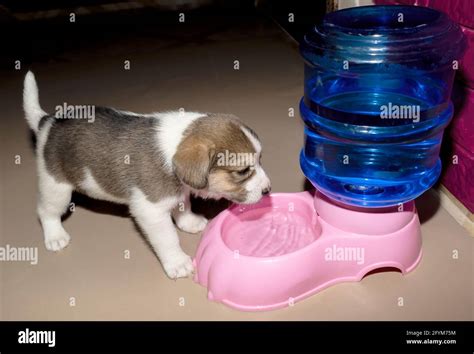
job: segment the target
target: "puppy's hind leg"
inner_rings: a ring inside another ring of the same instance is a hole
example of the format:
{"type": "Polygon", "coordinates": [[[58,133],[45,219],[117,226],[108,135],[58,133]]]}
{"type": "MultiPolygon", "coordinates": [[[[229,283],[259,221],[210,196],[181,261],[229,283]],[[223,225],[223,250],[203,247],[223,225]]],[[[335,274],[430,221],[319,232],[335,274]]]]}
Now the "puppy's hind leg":
{"type": "Polygon", "coordinates": [[[180,199],[176,197],[169,197],[154,203],[149,201],[143,193],[139,190],[135,188],[130,201],[130,211],[147,237],[154,251],[160,260],[165,271],[169,278],[175,279],[188,276],[192,273],[194,269],[191,258],[181,249],[177,232],[171,218],[171,212],[180,199]]]}
{"type": "Polygon", "coordinates": [[[58,182],[44,170],[40,169],[39,174],[39,197],[37,209],[38,215],[43,228],[45,247],[51,251],[59,251],[68,245],[70,238],[69,234],[64,229],[61,222],[61,217],[66,210],[71,198],[73,187],[68,184],[58,182]]]}

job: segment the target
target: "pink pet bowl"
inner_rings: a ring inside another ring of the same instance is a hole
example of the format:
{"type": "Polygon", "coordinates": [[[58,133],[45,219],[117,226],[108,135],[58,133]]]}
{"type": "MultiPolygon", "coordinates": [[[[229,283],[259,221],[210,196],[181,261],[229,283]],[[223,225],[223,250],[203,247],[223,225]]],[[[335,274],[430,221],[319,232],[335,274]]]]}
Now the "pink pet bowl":
{"type": "Polygon", "coordinates": [[[339,205],[318,193],[314,197],[308,192],[295,193],[277,193],[263,198],[259,203],[252,205],[234,205],[222,212],[209,223],[205,231],[194,260],[196,270],[195,281],[208,288],[208,298],[240,310],[249,311],[271,310],[289,306],[327,287],[340,282],[361,280],[365,275],[375,269],[388,267],[397,268],[404,274],[415,268],[421,257],[421,240],[420,225],[413,201],[399,206],[369,210],[339,205]]]}

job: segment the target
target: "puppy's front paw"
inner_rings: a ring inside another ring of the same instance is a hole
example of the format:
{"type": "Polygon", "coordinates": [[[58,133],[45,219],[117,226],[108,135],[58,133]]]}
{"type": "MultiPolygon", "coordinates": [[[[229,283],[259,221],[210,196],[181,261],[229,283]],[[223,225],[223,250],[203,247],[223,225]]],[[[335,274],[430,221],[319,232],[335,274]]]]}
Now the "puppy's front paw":
{"type": "Polygon", "coordinates": [[[45,235],[45,246],[47,250],[56,252],[59,251],[63,249],[68,245],[70,241],[70,237],[68,233],[63,229],[64,230],[59,230],[55,233],[53,234],[45,235]]]}
{"type": "Polygon", "coordinates": [[[169,259],[165,262],[163,262],[163,267],[166,273],[169,278],[174,279],[186,277],[192,274],[194,270],[194,266],[193,265],[192,260],[189,256],[184,253],[181,254],[169,259]]]}
{"type": "Polygon", "coordinates": [[[191,213],[187,213],[179,216],[176,220],[176,224],[179,229],[186,232],[191,233],[197,233],[203,230],[206,226],[208,221],[205,217],[191,213]]]}

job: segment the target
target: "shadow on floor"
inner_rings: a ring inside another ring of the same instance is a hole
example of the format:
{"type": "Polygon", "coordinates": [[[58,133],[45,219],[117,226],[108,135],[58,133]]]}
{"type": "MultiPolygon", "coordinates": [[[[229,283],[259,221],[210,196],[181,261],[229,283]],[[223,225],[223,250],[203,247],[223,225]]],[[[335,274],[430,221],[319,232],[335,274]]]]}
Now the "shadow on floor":
{"type": "MultiPolygon", "coordinates": [[[[79,206],[93,212],[121,217],[130,217],[128,206],[101,200],[97,200],[76,192],[74,192],[71,201],[75,206],[79,206]]],[[[231,205],[231,202],[223,199],[221,200],[205,200],[201,198],[193,197],[191,199],[192,207],[192,211],[198,214],[204,215],[206,218],[210,219],[214,217],[219,213],[231,205]]],[[[64,221],[73,213],[69,210],[63,217],[64,221]]]]}

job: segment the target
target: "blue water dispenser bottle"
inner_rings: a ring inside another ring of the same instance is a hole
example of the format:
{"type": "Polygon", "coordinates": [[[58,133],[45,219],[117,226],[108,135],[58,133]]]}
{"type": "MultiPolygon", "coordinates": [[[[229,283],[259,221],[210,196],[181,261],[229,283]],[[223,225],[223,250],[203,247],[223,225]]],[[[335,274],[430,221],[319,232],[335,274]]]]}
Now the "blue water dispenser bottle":
{"type": "Polygon", "coordinates": [[[411,6],[367,6],[347,9],[328,14],[321,25],[315,27],[303,40],[300,50],[305,62],[305,93],[300,105],[301,114],[305,123],[305,144],[300,157],[301,166],[306,176],[321,193],[345,204],[366,207],[382,207],[400,204],[414,199],[432,186],[440,175],[441,167],[439,152],[444,130],[453,115],[453,107],[450,98],[454,75],[466,43],[460,28],[444,14],[428,8],[411,6]]]}

